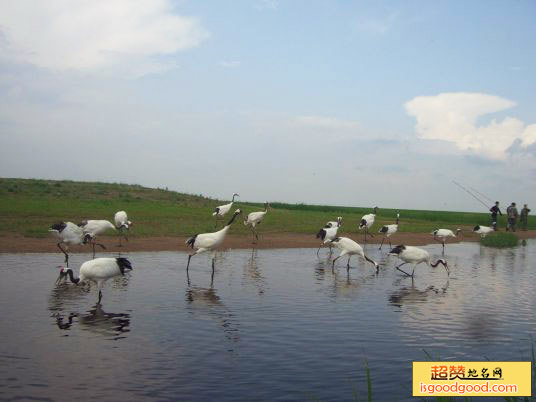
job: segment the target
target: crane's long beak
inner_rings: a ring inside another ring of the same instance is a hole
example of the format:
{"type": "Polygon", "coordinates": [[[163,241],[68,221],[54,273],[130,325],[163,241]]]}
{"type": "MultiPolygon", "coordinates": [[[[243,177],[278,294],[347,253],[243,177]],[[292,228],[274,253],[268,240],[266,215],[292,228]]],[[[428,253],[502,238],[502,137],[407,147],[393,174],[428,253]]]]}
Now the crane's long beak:
{"type": "Polygon", "coordinates": [[[67,274],[62,271],[60,271],[60,273],[58,277],[55,282],[55,285],[59,285],[63,279],[65,282],[65,278],[67,274]]]}

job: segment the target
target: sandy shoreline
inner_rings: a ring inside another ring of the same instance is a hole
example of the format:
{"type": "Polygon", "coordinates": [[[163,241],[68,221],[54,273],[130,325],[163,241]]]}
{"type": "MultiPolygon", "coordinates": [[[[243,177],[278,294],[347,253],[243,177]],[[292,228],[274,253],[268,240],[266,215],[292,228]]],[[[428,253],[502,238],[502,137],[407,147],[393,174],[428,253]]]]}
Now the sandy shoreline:
{"type": "MultiPolygon", "coordinates": [[[[255,247],[261,249],[290,248],[314,248],[319,246],[320,242],[313,235],[290,233],[269,233],[260,235],[260,240],[257,245],[252,244],[251,236],[234,235],[229,234],[220,249],[247,249],[255,247]]],[[[134,237],[122,247],[118,247],[118,238],[113,236],[104,236],[99,238],[99,242],[103,243],[109,252],[130,251],[190,251],[184,243],[187,237],[134,237]]],[[[21,236],[2,236],[0,240],[0,253],[24,253],[59,252],[54,237],[40,238],[29,238],[21,236]]],[[[398,233],[391,237],[392,244],[423,245],[435,243],[431,234],[425,233],[398,233]]],[[[472,233],[456,239],[450,238],[447,243],[455,243],[463,241],[478,241],[480,237],[472,233]]],[[[521,239],[536,238],[536,231],[519,231],[515,234],[521,239]]],[[[343,236],[348,236],[362,245],[364,238],[362,234],[354,233],[342,233],[343,236]]],[[[69,251],[73,253],[88,252],[89,246],[72,246],[69,251]]],[[[368,238],[368,243],[379,244],[383,238],[379,235],[375,235],[373,239],[368,238]]]]}

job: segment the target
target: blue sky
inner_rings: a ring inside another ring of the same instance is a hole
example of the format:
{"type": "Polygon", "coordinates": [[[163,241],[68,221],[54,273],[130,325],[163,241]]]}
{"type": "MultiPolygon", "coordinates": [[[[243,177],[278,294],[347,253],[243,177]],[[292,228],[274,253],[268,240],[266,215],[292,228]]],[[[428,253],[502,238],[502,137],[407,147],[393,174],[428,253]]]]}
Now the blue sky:
{"type": "Polygon", "coordinates": [[[75,8],[70,1],[0,1],[0,167],[3,176],[112,181],[158,186],[227,199],[236,191],[246,200],[453,210],[481,210],[481,205],[451,184],[454,179],[506,204],[512,201],[536,203],[536,86],[533,74],[536,63],[535,3],[487,1],[460,2],[238,1],[80,1],[75,8]]]}

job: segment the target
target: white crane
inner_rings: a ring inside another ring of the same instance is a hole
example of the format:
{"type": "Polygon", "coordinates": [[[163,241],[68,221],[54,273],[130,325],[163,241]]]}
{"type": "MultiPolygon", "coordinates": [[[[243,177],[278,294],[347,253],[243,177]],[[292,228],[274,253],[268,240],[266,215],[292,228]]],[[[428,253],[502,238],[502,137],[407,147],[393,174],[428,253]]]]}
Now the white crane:
{"type": "Polygon", "coordinates": [[[332,263],[332,268],[333,270],[336,260],[345,255],[348,255],[347,269],[348,271],[350,267],[349,263],[352,255],[359,255],[367,261],[371,263],[375,266],[377,273],[379,270],[379,265],[373,260],[369,258],[365,255],[362,247],[352,239],[344,237],[337,237],[332,241],[333,245],[341,250],[341,252],[338,257],[335,258],[332,263]]]}
{"type": "Polygon", "coordinates": [[[331,221],[327,222],[324,228],[341,227],[342,225],[342,217],[337,217],[337,221],[331,221]]]}
{"type": "Polygon", "coordinates": [[[107,249],[104,245],[96,242],[96,237],[104,233],[110,229],[116,230],[115,226],[110,222],[106,220],[86,220],[79,224],[82,229],[84,233],[84,243],[91,242],[93,250],[93,258],[95,258],[95,245],[99,246],[103,249],[107,249]]]}
{"type": "Polygon", "coordinates": [[[235,197],[239,197],[238,193],[234,193],[232,197],[232,201],[230,203],[216,207],[212,215],[216,217],[216,221],[215,225],[216,227],[218,219],[223,219],[224,215],[228,213],[231,209],[235,199],[235,197]]]}
{"type": "Polygon", "coordinates": [[[368,233],[368,231],[372,226],[374,222],[378,208],[379,207],[374,207],[373,209],[373,213],[368,214],[363,216],[359,225],[360,230],[364,228],[365,230],[365,244],[366,242],[367,232],[371,237],[375,237],[370,233],[368,233]]]}
{"type": "MultiPolygon", "coordinates": [[[[493,232],[494,230],[495,232],[494,227],[490,227],[486,226],[477,225],[473,228],[473,232],[481,235],[481,237],[486,237],[488,234],[493,232]]],[[[495,222],[493,224],[495,227],[495,222]]]]}
{"type": "Polygon", "coordinates": [[[269,206],[268,202],[264,202],[264,211],[253,212],[249,214],[248,215],[246,219],[244,221],[244,225],[249,226],[250,226],[255,237],[255,239],[253,242],[254,245],[258,239],[258,235],[255,229],[256,225],[260,224],[264,218],[267,212],[268,206],[269,206]]]}
{"type": "Polygon", "coordinates": [[[382,247],[385,239],[387,238],[389,242],[390,246],[391,250],[392,249],[392,245],[390,240],[390,236],[397,232],[399,224],[399,213],[397,213],[396,224],[391,224],[382,226],[382,227],[379,231],[379,233],[383,233],[383,238],[381,244],[379,248],[381,250],[382,247]]]}
{"type": "Polygon", "coordinates": [[[62,252],[65,256],[65,262],[68,268],[69,260],[69,254],[68,256],[69,245],[78,245],[85,244],[84,235],[82,228],[75,224],[71,222],[59,222],[61,223],[54,224],[49,228],[49,232],[59,239],[57,246],[62,252]],[[65,249],[60,245],[65,244],[65,249]]]}
{"type": "MultiPolygon", "coordinates": [[[[187,271],[188,272],[191,257],[198,254],[209,251],[214,251],[223,241],[227,232],[237,216],[243,212],[239,209],[237,209],[230,220],[224,228],[216,232],[210,233],[197,234],[187,239],[185,243],[193,249],[194,249],[195,247],[196,251],[188,256],[187,271]]],[[[214,263],[215,257],[213,254],[212,263],[212,272],[214,275],[214,263]]]]}
{"type": "Polygon", "coordinates": [[[396,255],[404,262],[394,268],[404,273],[405,275],[413,277],[415,268],[419,263],[425,263],[433,267],[437,267],[441,263],[444,267],[448,275],[450,274],[446,260],[442,259],[438,259],[435,263],[431,263],[431,258],[429,254],[426,250],[412,246],[398,245],[391,250],[389,254],[396,255]],[[413,265],[413,270],[411,275],[399,268],[408,263],[413,265]]]}
{"type": "Polygon", "coordinates": [[[119,246],[120,247],[122,246],[121,241],[123,235],[125,239],[128,243],[128,238],[125,232],[128,233],[129,229],[133,224],[133,222],[129,221],[128,218],[127,213],[124,211],[119,211],[114,215],[115,226],[119,232],[120,243],[119,246]]]}
{"type": "Polygon", "coordinates": [[[444,255],[445,248],[445,244],[446,240],[448,237],[452,237],[456,238],[458,234],[462,233],[461,229],[457,228],[455,234],[452,230],[446,229],[437,229],[430,233],[434,235],[434,240],[442,243],[442,251],[444,255]]]}
{"type": "Polygon", "coordinates": [[[324,245],[328,245],[330,250],[330,255],[332,252],[332,242],[337,236],[337,232],[339,228],[338,226],[330,227],[326,225],[324,228],[320,229],[320,231],[316,234],[316,238],[321,240],[322,241],[317,251],[317,256],[318,256],[320,248],[324,245]]]}
{"type": "Polygon", "coordinates": [[[124,275],[126,269],[133,270],[130,261],[125,258],[119,257],[117,258],[99,258],[84,262],[81,266],[78,279],[74,277],[72,269],[61,267],[59,276],[56,281],[56,284],[66,280],[68,275],[72,283],[77,284],[81,282],[88,281],[96,283],[99,291],[98,302],[99,305],[102,298],[102,287],[107,280],[115,276],[124,275]]]}

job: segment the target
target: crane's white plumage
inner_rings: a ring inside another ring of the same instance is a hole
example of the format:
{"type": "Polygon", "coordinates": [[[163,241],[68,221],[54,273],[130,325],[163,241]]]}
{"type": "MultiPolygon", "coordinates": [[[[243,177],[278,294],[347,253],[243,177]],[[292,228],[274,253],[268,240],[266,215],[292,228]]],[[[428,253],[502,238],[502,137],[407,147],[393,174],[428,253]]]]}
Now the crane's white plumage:
{"type": "Polygon", "coordinates": [[[232,197],[232,201],[230,203],[216,207],[212,215],[216,217],[216,219],[220,219],[224,217],[224,215],[228,213],[232,207],[235,197],[240,196],[236,193],[234,193],[232,197]]]}
{"type": "Polygon", "coordinates": [[[259,211],[250,213],[244,221],[244,225],[249,226],[250,226],[255,237],[254,244],[258,239],[258,235],[255,229],[256,225],[260,224],[264,218],[267,212],[267,209],[269,205],[266,201],[263,207],[265,207],[264,211],[259,211]]]}
{"type": "Polygon", "coordinates": [[[125,227],[127,230],[132,224],[132,222],[128,220],[127,212],[123,211],[119,211],[114,215],[115,227],[118,229],[122,229],[120,228],[125,227]]]}
{"type": "Polygon", "coordinates": [[[481,237],[485,237],[486,236],[494,231],[494,228],[492,227],[483,226],[479,225],[477,225],[473,228],[473,232],[481,235],[481,237]]]}
{"type": "Polygon", "coordinates": [[[434,240],[439,241],[442,243],[443,251],[444,253],[446,239],[449,237],[454,237],[455,239],[460,232],[461,234],[461,229],[458,228],[455,234],[452,230],[446,229],[437,229],[430,233],[434,235],[434,240]]]}
{"type": "Polygon", "coordinates": [[[120,233],[119,234],[120,242],[119,246],[121,247],[122,246],[121,241],[121,236],[123,236],[127,242],[128,238],[125,232],[125,231],[128,232],[133,223],[130,221],[128,219],[127,213],[124,211],[119,211],[114,215],[115,226],[120,233]]]}
{"type": "Polygon", "coordinates": [[[95,245],[99,245],[101,248],[105,249],[106,247],[102,244],[96,243],[96,239],[98,235],[105,233],[108,229],[116,230],[115,226],[110,222],[106,220],[86,220],[79,224],[82,229],[84,233],[84,242],[91,241],[92,246],[93,250],[93,259],[95,256],[95,245]]]}
{"type": "Polygon", "coordinates": [[[374,236],[370,233],[368,233],[368,231],[372,226],[374,223],[378,207],[374,207],[373,209],[373,213],[367,214],[363,216],[361,220],[359,225],[359,229],[365,229],[365,243],[366,241],[367,232],[372,238],[374,236]]]}
{"type": "Polygon", "coordinates": [[[54,224],[49,228],[49,232],[53,234],[59,241],[57,244],[57,246],[62,252],[65,256],[65,262],[68,268],[68,262],[69,254],[68,256],[69,245],[80,245],[85,243],[83,230],[77,225],[71,222],[59,222],[61,223],[54,224]],[[65,243],[65,249],[60,246],[65,243]]]}
{"type": "Polygon", "coordinates": [[[348,255],[347,270],[349,269],[350,265],[349,266],[350,259],[352,255],[359,255],[367,261],[371,263],[375,266],[377,273],[379,270],[379,266],[376,262],[369,258],[365,255],[362,247],[357,243],[353,240],[345,237],[337,237],[332,241],[333,245],[341,250],[341,252],[338,257],[335,258],[332,263],[332,268],[334,267],[336,260],[345,255],[348,255]]]}
{"type": "MultiPolygon", "coordinates": [[[[188,271],[190,260],[192,256],[208,251],[214,251],[217,247],[221,245],[224,240],[225,236],[234,220],[235,220],[236,216],[242,213],[240,209],[237,209],[234,213],[231,219],[225,227],[217,232],[209,233],[197,234],[187,239],[185,243],[193,249],[195,248],[197,250],[195,252],[189,255],[187,267],[187,271],[188,271]]],[[[214,272],[214,256],[212,259],[212,268],[214,272]]]]}
{"type": "Polygon", "coordinates": [[[88,281],[96,283],[99,291],[99,296],[98,303],[100,303],[102,296],[102,287],[107,280],[115,276],[124,275],[125,270],[132,270],[131,262],[128,259],[119,257],[120,258],[99,258],[84,262],[80,268],[79,278],[75,278],[71,269],[61,267],[59,276],[56,281],[56,283],[60,283],[62,279],[65,281],[68,275],[72,283],[77,284],[81,282],[88,281]]]}
{"type": "Polygon", "coordinates": [[[320,248],[324,245],[328,245],[330,249],[330,253],[331,253],[332,247],[332,241],[337,237],[337,233],[339,228],[339,226],[327,227],[327,225],[323,228],[317,233],[316,237],[317,239],[321,239],[322,242],[319,247],[317,251],[317,255],[318,255],[320,248]]]}
{"type": "Polygon", "coordinates": [[[440,262],[445,268],[445,269],[449,275],[449,271],[447,263],[444,259],[438,259],[435,263],[431,263],[430,256],[426,250],[412,246],[398,245],[391,250],[389,254],[397,255],[404,262],[396,267],[395,268],[408,276],[413,276],[414,272],[416,266],[421,263],[425,263],[435,268],[440,262]],[[404,271],[400,269],[401,266],[406,264],[409,263],[413,265],[413,270],[411,275],[404,271]]]}
{"type": "Polygon", "coordinates": [[[327,222],[325,226],[323,227],[326,228],[341,227],[342,225],[342,217],[337,217],[337,221],[331,221],[327,222]]]}
{"type": "Polygon", "coordinates": [[[391,235],[392,235],[398,231],[399,219],[399,213],[397,213],[397,215],[396,224],[391,224],[382,226],[382,227],[379,231],[379,233],[383,233],[384,235],[381,244],[379,248],[381,250],[382,246],[386,237],[388,239],[390,246],[392,249],[392,245],[390,239],[389,239],[391,235]]]}

